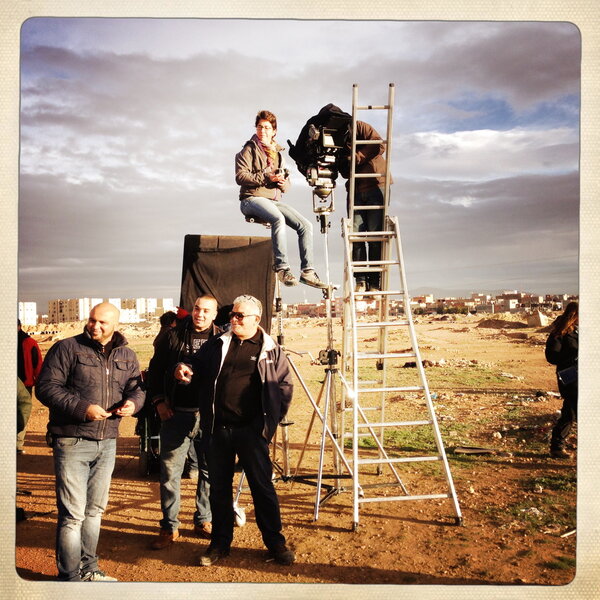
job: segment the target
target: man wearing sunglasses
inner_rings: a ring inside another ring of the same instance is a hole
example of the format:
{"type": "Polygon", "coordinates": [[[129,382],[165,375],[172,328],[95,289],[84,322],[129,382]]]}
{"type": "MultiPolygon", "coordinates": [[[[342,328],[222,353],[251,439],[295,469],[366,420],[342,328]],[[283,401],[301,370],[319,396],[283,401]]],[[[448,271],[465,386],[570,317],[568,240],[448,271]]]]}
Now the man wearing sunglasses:
{"type": "Polygon", "coordinates": [[[291,565],[295,559],[294,553],[288,548],[282,530],[279,502],[272,481],[272,466],[269,455],[269,445],[280,421],[285,417],[291,401],[293,386],[287,357],[281,348],[259,325],[263,308],[259,300],[248,295],[236,297],[230,314],[231,330],[208,341],[194,358],[191,366],[181,363],[176,367],[175,378],[185,382],[195,381],[198,385],[203,440],[207,443],[209,475],[211,483],[210,498],[212,517],[211,543],[199,561],[202,566],[210,566],[223,557],[228,556],[233,538],[234,514],[232,499],[236,454],[246,475],[252,494],[257,524],[268,552],[267,559],[285,565],[291,565]]]}
{"type": "Polygon", "coordinates": [[[209,499],[209,484],[208,471],[201,441],[201,432],[197,398],[198,393],[194,386],[183,385],[173,377],[173,368],[181,361],[188,362],[210,338],[221,331],[214,323],[218,308],[217,300],[213,296],[204,295],[196,299],[191,314],[184,318],[161,339],[149,364],[148,377],[148,387],[151,401],[161,421],[160,432],[160,496],[162,515],[159,533],[151,543],[151,550],[161,550],[168,547],[180,537],[178,518],[181,498],[180,487],[186,459],[191,445],[195,448],[198,461],[198,477],[195,502],[194,523],[194,534],[201,538],[210,539],[211,525],[211,513],[209,499]]]}

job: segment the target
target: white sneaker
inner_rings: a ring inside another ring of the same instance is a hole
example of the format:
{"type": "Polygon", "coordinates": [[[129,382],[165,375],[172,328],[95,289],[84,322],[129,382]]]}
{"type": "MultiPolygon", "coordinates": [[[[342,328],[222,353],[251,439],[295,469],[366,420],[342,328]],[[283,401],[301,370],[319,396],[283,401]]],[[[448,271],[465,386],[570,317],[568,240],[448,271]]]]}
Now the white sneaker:
{"type": "Polygon", "coordinates": [[[357,294],[361,294],[366,292],[366,283],[363,281],[357,281],[356,284],[355,289],[355,293],[357,294]]]}
{"type": "Polygon", "coordinates": [[[119,580],[116,579],[107,575],[102,571],[98,570],[99,571],[88,572],[84,573],[81,577],[81,582],[106,582],[111,581],[115,582],[119,580]]]}

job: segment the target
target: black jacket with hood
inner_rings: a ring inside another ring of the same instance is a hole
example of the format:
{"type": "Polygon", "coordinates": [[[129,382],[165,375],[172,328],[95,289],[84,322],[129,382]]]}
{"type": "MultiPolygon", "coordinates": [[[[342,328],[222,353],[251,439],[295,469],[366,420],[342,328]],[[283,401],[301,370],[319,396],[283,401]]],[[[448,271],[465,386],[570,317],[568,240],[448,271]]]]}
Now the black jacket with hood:
{"type": "Polygon", "coordinates": [[[135,352],[128,347],[126,338],[116,330],[113,335],[113,347],[108,358],[104,353],[100,344],[92,339],[85,329],[82,334],[59,341],[51,347],[46,356],[36,387],[36,397],[50,409],[48,431],[56,436],[79,437],[94,440],[117,438],[120,419],[116,414],[104,420],[87,421],[85,415],[89,405],[96,404],[107,410],[126,400],[131,400],[135,405],[135,413],[143,407],[145,394],[142,385],[138,360],[135,352]]]}

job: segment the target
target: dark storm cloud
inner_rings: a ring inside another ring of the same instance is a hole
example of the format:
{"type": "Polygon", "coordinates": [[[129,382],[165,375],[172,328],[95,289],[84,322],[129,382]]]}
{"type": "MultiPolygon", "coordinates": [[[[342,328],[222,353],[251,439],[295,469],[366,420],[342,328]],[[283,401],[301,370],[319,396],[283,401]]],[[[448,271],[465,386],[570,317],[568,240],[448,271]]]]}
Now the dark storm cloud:
{"type": "MultiPolygon", "coordinates": [[[[511,287],[509,281],[502,283],[508,276],[514,277],[516,270],[562,269],[566,259],[571,268],[570,285],[577,286],[577,260],[579,205],[579,188],[578,173],[554,176],[526,176],[475,183],[468,182],[398,181],[395,185],[396,208],[392,210],[399,216],[408,262],[413,272],[425,272],[428,278],[437,279],[436,287],[451,286],[453,277],[460,281],[470,272],[491,281],[496,279],[498,287],[511,287]],[[470,205],[452,202],[456,200],[469,199],[470,205]]],[[[424,285],[420,277],[416,285],[424,285]]],[[[528,280],[521,275],[523,285],[528,280]]]]}

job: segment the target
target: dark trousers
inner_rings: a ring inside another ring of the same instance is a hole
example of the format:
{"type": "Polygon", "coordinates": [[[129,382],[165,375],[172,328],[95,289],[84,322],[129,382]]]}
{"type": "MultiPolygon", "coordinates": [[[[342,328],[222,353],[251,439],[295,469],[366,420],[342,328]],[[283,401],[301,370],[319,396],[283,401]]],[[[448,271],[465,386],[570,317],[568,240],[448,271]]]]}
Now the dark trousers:
{"type": "Polygon", "coordinates": [[[558,383],[559,391],[563,399],[563,405],[561,411],[561,415],[558,420],[552,431],[551,444],[551,449],[562,449],[564,446],[573,424],[577,419],[577,408],[578,386],[577,382],[566,385],[559,381],[558,383]]]}
{"type": "Polygon", "coordinates": [[[245,473],[253,500],[256,522],[266,547],[271,549],[286,542],[281,532],[282,527],[279,503],[272,480],[272,468],[267,441],[261,436],[258,426],[231,427],[215,426],[213,434],[210,438],[207,456],[210,482],[210,501],[212,517],[211,545],[226,549],[230,548],[233,538],[234,519],[233,502],[233,482],[236,454],[245,473]]]}
{"type": "MultiPolygon", "coordinates": [[[[382,231],[384,210],[358,210],[354,212],[354,217],[353,230],[359,232],[382,231]]],[[[355,205],[384,205],[384,200],[383,190],[380,186],[363,192],[355,192],[355,205]]],[[[376,287],[380,288],[380,272],[361,272],[354,275],[357,282],[364,282],[376,287]]],[[[367,242],[356,242],[352,244],[352,261],[367,261],[367,242]]],[[[377,261],[381,259],[381,250],[382,246],[381,242],[368,242],[368,259],[372,261],[377,261]]]]}

